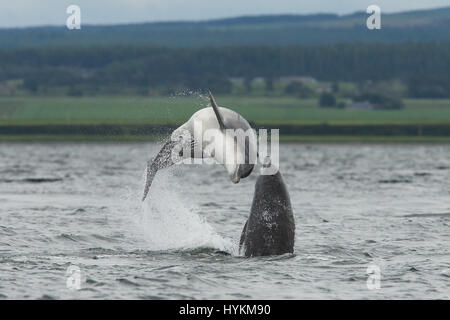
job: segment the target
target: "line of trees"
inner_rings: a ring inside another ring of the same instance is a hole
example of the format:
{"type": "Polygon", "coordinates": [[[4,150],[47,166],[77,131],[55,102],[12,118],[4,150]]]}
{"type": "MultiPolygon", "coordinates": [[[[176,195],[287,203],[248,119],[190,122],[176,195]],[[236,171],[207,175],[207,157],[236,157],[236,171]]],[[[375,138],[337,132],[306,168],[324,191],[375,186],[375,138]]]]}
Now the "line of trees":
{"type": "Polygon", "coordinates": [[[367,80],[401,79],[408,83],[409,95],[415,97],[450,97],[450,43],[403,43],[401,44],[341,44],[321,46],[251,47],[193,48],[169,48],[134,46],[120,46],[76,47],[5,50],[0,50],[0,81],[15,79],[23,79],[25,88],[31,92],[35,92],[42,88],[62,86],[95,90],[102,87],[115,88],[139,88],[144,91],[153,87],[169,88],[180,87],[195,89],[209,89],[222,93],[230,92],[231,88],[230,77],[244,77],[247,82],[254,77],[265,77],[267,86],[272,87],[274,79],[281,76],[298,75],[307,75],[323,81],[350,81],[359,82],[367,80]]]}

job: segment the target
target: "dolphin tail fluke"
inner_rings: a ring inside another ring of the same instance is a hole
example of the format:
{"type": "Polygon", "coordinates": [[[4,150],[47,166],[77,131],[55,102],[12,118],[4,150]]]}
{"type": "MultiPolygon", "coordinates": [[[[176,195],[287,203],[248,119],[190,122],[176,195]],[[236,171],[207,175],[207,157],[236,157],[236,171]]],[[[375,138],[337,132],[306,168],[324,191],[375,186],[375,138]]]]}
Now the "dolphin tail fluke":
{"type": "Polygon", "coordinates": [[[172,150],[176,143],[172,141],[167,141],[154,159],[149,161],[147,167],[147,172],[146,183],[142,200],[143,202],[147,196],[153,180],[157,172],[161,169],[166,168],[174,164],[172,157],[172,150]]]}

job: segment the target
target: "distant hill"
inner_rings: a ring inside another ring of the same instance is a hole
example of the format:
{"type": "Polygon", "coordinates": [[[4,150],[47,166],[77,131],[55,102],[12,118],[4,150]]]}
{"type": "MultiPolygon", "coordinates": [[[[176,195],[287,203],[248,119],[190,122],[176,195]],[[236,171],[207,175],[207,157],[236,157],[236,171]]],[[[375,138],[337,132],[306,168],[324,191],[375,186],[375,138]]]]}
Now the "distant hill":
{"type": "Polygon", "coordinates": [[[392,42],[415,41],[434,41],[439,42],[450,41],[450,7],[437,9],[414,11],[391,14],[382,14],[382,30],[368,30],[365,25],[368,16],[364,11],[342,16],[331,14],[295,15],[251,16],[196,22],[168,22],[102,26],[83,25],[81,30],[68,30],[64,27],[39,27],[15,29],[0,29],[0,48],[14,48],[60,46],[119,45],[127,44],[134,45],[152,45],[174,47],[265,45],[326,44],[345,42],[392,42]]]}

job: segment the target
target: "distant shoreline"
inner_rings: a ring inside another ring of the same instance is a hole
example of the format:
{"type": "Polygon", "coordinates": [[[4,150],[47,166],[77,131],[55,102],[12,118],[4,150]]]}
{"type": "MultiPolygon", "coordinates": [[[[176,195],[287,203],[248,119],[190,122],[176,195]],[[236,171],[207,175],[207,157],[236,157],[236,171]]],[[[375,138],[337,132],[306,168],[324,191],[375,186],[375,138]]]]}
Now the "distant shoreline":
{"type": "MultiPolygon", "coordinates": [[[[380,144],[388,143],[407,143],[416,144],[427,143],[450,144],[450,136],[373,136],[325,135],[321,136],[313,135],[308,136],[294,135],[280,135],[280,142],[285,143],[382,143],[380,144]]],[[[29,135],[0,135],[0,143],[11,143],[15,142],[22,143],[49,143],[53,142],[60,143],[82,142],[103,143],[116,143],[139,142],[160,142],[169,135],[62,135],[47,135],[43,134],[29,135]]]]}
{"type": "MultiPolygon", "coordinates": [[[[328,124],[306,125],[273,124],[269,125],[258,124],[252,126],[258,130],[264,128],[268,130],[279,129],[280,140],[285,141],[420,141],[450,141],[450,124],[389,124],[371,125],[367,124],[353,125],[332,125],[328,124]]],[[[48,140],[71,141],[75,140],[124,141],[156,140],[160,137],[167,136],[178,126],[172,125],[120,125],[106,124],[103,125],[0,125],[0,140],[48,140]]]]}

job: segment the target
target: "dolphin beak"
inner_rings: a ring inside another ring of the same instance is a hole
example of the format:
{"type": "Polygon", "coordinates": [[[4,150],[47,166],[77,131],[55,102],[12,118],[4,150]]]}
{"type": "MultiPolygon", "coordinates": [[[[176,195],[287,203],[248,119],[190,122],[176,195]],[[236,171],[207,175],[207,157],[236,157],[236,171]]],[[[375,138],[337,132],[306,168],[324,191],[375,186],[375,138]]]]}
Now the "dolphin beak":
{"type": "Polygon", "coordinates": [[[233,183],[237,184],[237,182],[238,184],[240,180],[239,171],[240,165],[237,166],[232,179],[233,183]]]}

